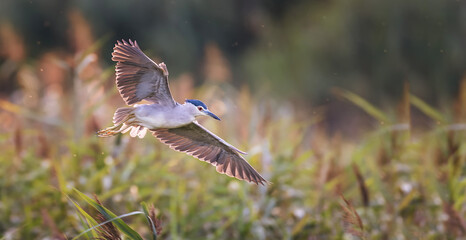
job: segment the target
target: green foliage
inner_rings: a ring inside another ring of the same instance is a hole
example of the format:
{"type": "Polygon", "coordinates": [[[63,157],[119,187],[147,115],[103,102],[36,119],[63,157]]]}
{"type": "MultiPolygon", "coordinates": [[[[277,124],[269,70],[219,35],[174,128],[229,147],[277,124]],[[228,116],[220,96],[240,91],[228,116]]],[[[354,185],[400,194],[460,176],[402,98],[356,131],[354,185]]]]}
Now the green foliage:
{"type": "MultiPolygon", "coordinates": [[[[204,125],[228,141],[249,153],[245,158],[273,184],[266,186],[257,186],[218,174],[213,167],[184,154],[173,151],[149,136],[143,139],[132,139],[126,135],[110,138],[97,138],[94,132],[110,123],[113,110],[122,103],[115,91],[104,92],[108,71],[97,71],[95,76],[83,80],[77,64],[69,64],[65,71],[78,87],[62,90],[58,107],[52,107],[56,102],[47,99],[53,97],[45,94],[39,98],[43,104],[29,106],[27,100],[19,103],[0,100],[1,116],[0,146],[3,151],[0,158],[0,234],[6,239],[29,239],[40,238],[71,239],[75,237],[92,239],[100,237],[104,222],[109,221],[118,231],[108,230],[122,237],[134,239],[331,239],[346,239],[351,234],[369,239],[388,239],[403,236],[407,239],[452,239],[465,237],[464,217],[466,213],[465,173],[466,143],[464,129],[463,109],[438,110],[410,94],[407,84],[400,104],[394,104],[399,111],[381,109],[357,94],[343,90],[338,93],[371,115],[378,124],[382,120],[386,122],[375,127],[360,139],[349,139],[338,135],[328,136],[320,113],[302,118],[305,113],[297,112],[286,102],[266,98],[258,99],[245,88],[238,92],[227,83],[209,83],[191,90],[194,99],[202,95],[204,101],[212,104],[212,110],[225,108],[221,122],[205,120],[204,125]],[[431,118],[429,129],[417,129],[410,117],[410,108],[416,108],[431,118]],[[95,194],[102,202],[88,198],[88,194],[95,194]],[[157,208],[147,207],[144,202],[153,203],[157,208]],[[161,223],[155,219],[156,214],[161,217],[161,223]]],[[[53,91],[57,86],[44,85],[44,92],[53,91]]]]}
{"type": "MultiPolygon", "coordinates": [[[[78,195],[83,199],[90,205],[100,212],[104,217],[104,219],[113,223],[117,226],[117,228],[131,239],[142,240],[142,237],[122,220],[121,221],[121,217],[118,217],[113,213],[101,205],[84,194],[77,190],[75,190],[78,195]]],[[[136,212],[138,214],[143,212],[136,212]]]]}
{"type": "MultiPolygon", "coordinates": [[[[25,145],[18,156],[11,147],[0,157],[2,166],[1,197],[2,206],[1,227],[4,234],[10,234],[18,238],[54,236],[71,237],[84,233],[81,237],[92,239],[98,237],[96,212],[83,210],[90,206],[112,223],[130,239],[157,238],[155,224],[150,220],[147,206],[142,201],[153,202],[164,219],[160,239],[172,237],[195,239],[284,238],[298,239],[310,236],[322,238],[342,238],[347,234],[355,233],[370,239],[378,239],[401,234],[409,238],[431,238],[460,236],[466,201],[464,192],[465,156],[463,136],[455,132],[452,136],[436,129],[414,140],[400,137],[408,129],[398,130],[385,126],[383,131],[376,131],[357,143],[317,134],[308,142],[304,141],[311,128],[272,112],[271,119],[262,119],[261,129],[253,138],[260,137],[260,141],[249,140],[249,161],[274,184],[266,187],[259,187],[218,174],[209,166],[187,156],[171,151],[149,138],[144,140],[123,138],[101,139],[86,134],[79,142],[57,141],[55,133],[47,137],[48,143],[36,143],[25,145]],[[365,230],[346,230],[344,214],[359,214],[365,230]],[[43,158],[36,154],[40,144],[48,144],[49,157],[43,158]],[[95,193],[107,204],[106,208],[79,191],[95,193]],[[350,211],[341,207],[340,193],[353,201],[350,211]],[[357,179],[351,170],[351,161],[359,166],[361,179],[357,179]],[[146,215],[146,219],[132,217],[125,221],[121,218],[129,213],[146,215]],[[364,207],[360,187],[367,190],[368,205],[364,207]],[[448,214],[450,220],[443,222],[437,218],[439,214],[448,214]],[[77,198],[67,198],[73,188],[80,189],[75,191],[77,198]],[[448,140],[459,146],[448,147],[448,140]],[[132,212],[141,206],[143,211],[132,212]]],[[[43,132],[23,127],[16,138],[26,141],[43,132]]],[[[258,104],[250,104],[252,118],[262,118],[255,114],[258,104]]],[[[366,110],[376,112],[383,111],[372,105],[366,110]]],[[[364,100],[353,94],[345,93],[353,99],[364,100]]],[[[10,135],[2,134],[4,145],[10,135]]],[[[361,105],[364,109],[368,102],[361,105]]]]}

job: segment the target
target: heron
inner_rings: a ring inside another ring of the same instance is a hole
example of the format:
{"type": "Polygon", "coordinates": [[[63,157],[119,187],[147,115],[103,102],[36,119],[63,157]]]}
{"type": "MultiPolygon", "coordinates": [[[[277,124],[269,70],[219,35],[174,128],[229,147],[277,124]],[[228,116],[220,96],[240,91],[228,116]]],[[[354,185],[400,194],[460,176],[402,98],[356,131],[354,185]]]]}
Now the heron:
{"type": "Polygon", "coordinates": [[[168,79],[169,74],[166,65],[162,62],[157,64],[143,53],[136,41],[128,40],[118,40],[113,49],[112,60],[116,62],[116,85],[122,98],[129,107],[121,107],[116,110],[113,117],[114,125],[97,132],[99,137],[109,137],[121,133],[129,132],[131,137],[143,138],[148,131],[163,143],[176,151],[183,152],[198,159],[209,163],[216,167],[217,172],[258,185],[264,185],[269,182],[263,178],[243,157],[246,153],[228,143],[198,123],[196,119],[202,116],[208,116],[220,120],[202,101],[194,99],[188,99],[182,104],[175,101],[172,96],[169,88],[168,79]],[[143,100],[150,102],[150,104],[136,104],[143,100]]]}

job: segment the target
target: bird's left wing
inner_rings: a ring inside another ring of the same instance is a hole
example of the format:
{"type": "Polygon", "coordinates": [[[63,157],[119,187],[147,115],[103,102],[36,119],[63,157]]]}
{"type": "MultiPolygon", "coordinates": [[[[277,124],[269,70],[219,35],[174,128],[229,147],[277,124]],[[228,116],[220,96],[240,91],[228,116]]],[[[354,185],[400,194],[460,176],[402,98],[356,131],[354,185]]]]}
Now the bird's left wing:
{"type": "Polygon", "coordinates": [[[120,94],[127,104],[131,105],[145,99],[152,102],[170,106],[175,106],[176,104],[170,92],[168,81],[168,71],[164,63],[157,64],[144,54],[139,47],[136,41],[129,40],[129,43],[123,40],[123,42],[117,41],[112,54],[112,60],[117,62],[116,67],[116,83],[120,94]]]}
{"type": "Polygon", "coordinates": [[[174,150],[186,153],[203,161],[208,162],[215,166],[217,171],[226,175],[257,184],[261,184],[263,185],[268,182],[239,154],[244,153],[237,149],[196,122],[194,122],[178,128],[166,129],[159,129],[151,130],[154,136],[174,150]]]}

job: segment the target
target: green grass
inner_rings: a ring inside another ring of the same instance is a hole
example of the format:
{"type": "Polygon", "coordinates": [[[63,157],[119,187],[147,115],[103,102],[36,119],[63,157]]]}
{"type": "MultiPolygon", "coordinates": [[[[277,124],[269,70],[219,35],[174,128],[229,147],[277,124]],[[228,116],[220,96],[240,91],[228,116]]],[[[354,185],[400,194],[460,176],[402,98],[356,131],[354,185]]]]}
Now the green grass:
{"type": "Polygon", "coordinates": [[[109,123],[114,110],[120,103],[112,85],[109,93],[98,93],[109,88],[102,79],[109,73],[107,69],[102,76],[80,81],[81,89],[72,89],[62,96],[61,109],[52,117],[44,113],[45,106],[34,108],[1,100],[0,106],[2,110],[0,170],[0,234],[3,239],[38,239],[50,236],[60,239],[91,239],[99,235],[97,224],[110,218],[122,239],[153,239],[155,226],[148,217],[150,211],[160,219],[162,229],[156,239],[349,239],[352,233],[366,239],[391,239],[402,236],[406,239],[453,239],[465,236],[466,194],[466,144],[462,109],[439,111],[411,94],[406,87],[403,99],[392,107],[398,111],[383,111],[354,93],[342,90],[333,92],[345,101],[350,101],[374,117],[375,127],[361,139],[346,139],[325,134],[321,115],[308,116],[306,122],[286,106],[270,99],[254,99],[246,89],[237,92],[225,83],[210,83],[193,90],[195,96],[211,96],[222,101],[226,110],[220,122],[206,120],[203,124],[249,154],[246,159],[273,184],[266,186],[257,186],[216,173],[214,168],[189,156],[173,151],[149,135],[142,139],[132,139],[127,135],[104,139],[96,137],[95,131],[109,123]],[[410,111],[414,107],[432,119],[432,128],[414,135],[410,121],[410,111]],[[144,202],[152,204],[156,207],[149,211],[144,202]],[[102,204],[90,198],[94,193],[102,204]],[[359,216],[362,226],[355,221],[359,216]]]}

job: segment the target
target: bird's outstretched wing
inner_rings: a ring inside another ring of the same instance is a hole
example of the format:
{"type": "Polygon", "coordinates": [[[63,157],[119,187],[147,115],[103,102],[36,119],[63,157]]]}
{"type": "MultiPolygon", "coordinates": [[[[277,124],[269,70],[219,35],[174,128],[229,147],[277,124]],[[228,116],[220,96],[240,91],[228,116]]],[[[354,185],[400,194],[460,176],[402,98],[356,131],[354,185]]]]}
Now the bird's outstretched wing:
{"type": "Polygon", "coordinates": [[[245,154],[209,131],[196,122],[177,128],[167,129],[161,129],[151,130],[154,136],[174,150],[186,153],[203,161],[208,162],[215,166],[217,171],[219,172],[235,178],[257,184],[263,184],[268,183],[239,153],[245,154]]]}
{"type": "Polygon", "coordinates": [[[120,94],[126,103],[126,104],[131,105],[144,99],[154,103],[162,104],[170,106],[175,106],[176,104],[170,92],[168,82],[168,72],[164,63],[157,64],[144,54],[139,47],[136,41],[129,40],[129,43],[122,39],[122,42],[118,41],[113,50],[112,56],[112,60],[117,62],[116,67],[116,83],[120,94]]]}

